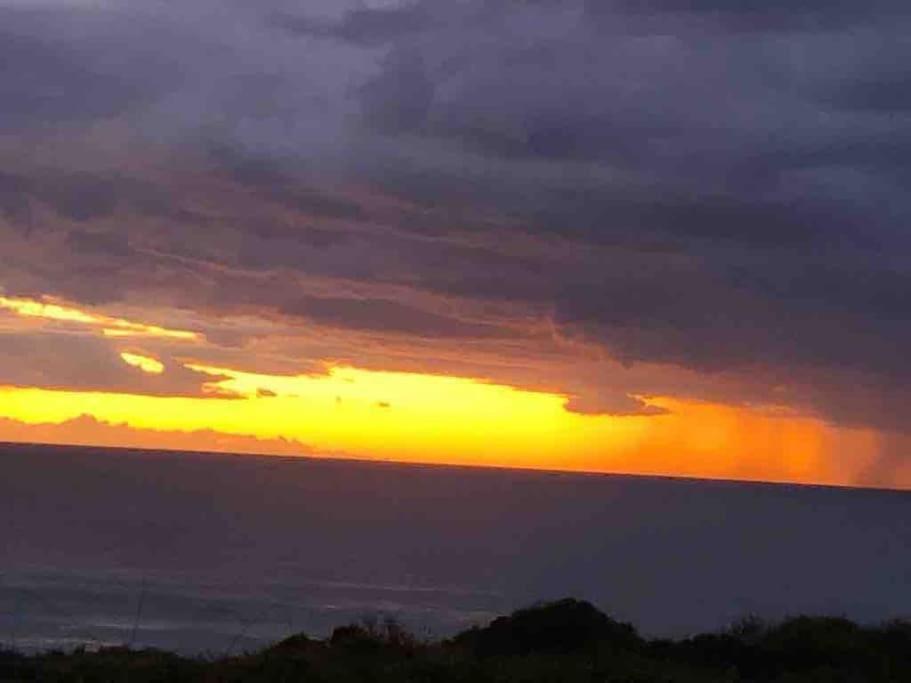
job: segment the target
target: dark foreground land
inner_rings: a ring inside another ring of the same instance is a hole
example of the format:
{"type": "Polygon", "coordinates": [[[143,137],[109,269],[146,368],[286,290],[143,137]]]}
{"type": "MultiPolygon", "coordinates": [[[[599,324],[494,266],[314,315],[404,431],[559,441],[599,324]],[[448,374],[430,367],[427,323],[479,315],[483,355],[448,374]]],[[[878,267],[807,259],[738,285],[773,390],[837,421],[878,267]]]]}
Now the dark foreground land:
{"type": "Polygon", "coordinates": [[[587,603],[569,599],[524,609],[441,642],[420,642],[392,621],[338,627],[326,641],[296,635],[260,652],[225,658],[188,658],[156,650],[104,649],[94,652],[50,653],[28,656],[13,652],[0,652],[0,681],[147,682],[183,681],[370,682],[587,682],[718,681],[911,682],[911,621],[898,621],[876,627],[864,627],[842,618],[798,617],[773,625],[749,618],[720,633],[701,635],[679,641],[643,639],[631,625],[616,622],[587,603]]]}

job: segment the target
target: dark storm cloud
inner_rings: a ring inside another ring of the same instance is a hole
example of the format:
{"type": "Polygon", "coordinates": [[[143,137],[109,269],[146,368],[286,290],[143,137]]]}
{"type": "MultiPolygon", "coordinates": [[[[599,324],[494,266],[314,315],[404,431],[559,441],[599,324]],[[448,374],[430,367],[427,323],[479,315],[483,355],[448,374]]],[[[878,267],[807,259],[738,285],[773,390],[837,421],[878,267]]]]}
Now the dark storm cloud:
{"type": "Polygon", "coordinates": [[[406,334],[420,337],[467,338],[502,337],[508,336],[505,330],[493,325],[461,320],[456,317],[435,313],[394,301],[374,299],[328,298],[304,297],[287,304],[281,309],[283,313],[305,317],[321,323],[341,327],[349,327],[362,330],[406,334]]]}
{"type": "Polygon", "coordinates": [[[833,88],[828,95],[833,105],[844,109],[898,115],[911,112],[911,74],[907,71],[900,71],[896,73],[885,73],[847,84],[840,88],[833,88]]]}
{"type": "Polygon", "coordinates": [[[280,166],[267,161],[248,158],[238,155],[232,150],[213,150],[211,157],[218,162],[220,170],[225,173],[233,180],[255,191],[256,195],[263,200],[275,202],[289,209],[300,212],[312,218],[347,219],[355,220],[366,217],[359,202],[339,198],[300,185],[296,178],[280,166]]]}
{"type": "MultiPolygon", "coordinates": [[[[362,98],[366,121],[387,134],[386,118],[408,126],[414,138],[452,141],[486,159],[517,161],[517,171],[532,163],[550,163],[583,180],[577,189],[539,180],[513,190],[506,179],[501,205],[514,207],[516,214],[583,243],[623,244],[634,248],[654,243],[690,256],[694,266],[679,272],[668,271],[646,279],[606,278],[590,273],[556,300],[557,320],[568,325],[592,323],[614,347],[639,359],[666,353],[666,359],[693,363],[712,338],[726,350],[703,353],[721,364],[767,352],[775,362],[808,355],[794,345],[799,335],[820,362],[846,362],[871,350],[879,370],[907,371],[906,364],[879,339],[908,334],[907,321],[894,304],[908,291],[908,263],[876,264],[868,248],[906,247],[902,230],[911,214],[902,177],[895,177],[894,168],[909,165],[907,121],[843,114],[793,86],[805,65],[795,59],[782,63],[776,37],[741,38],[719,28],[701,45],[686,36],[618,36],[624,16],[610,9],[615,28],[605,42],[579,25],[555,37],[542,23],[555,8],[543,2],[538,24],[532,15],[515,18],[522,34],[464,24],[464,48],[453,48],[454,29],[394,47],[362,98]],[[873,324],[849,343],[830,336],[848,322],[873,324]],[[579,161],[596,166],[580,170],[569,163],[579,161]],[[877,141],[889,139],[891,154],[877,141]]],[[[771,29],[816,16],[829,29],[878,22],[883,18],[830,3],[723,6],[716,3],[637,3],[633,13],[706,13],[771,29]]],[[[885,84],[858,65],[838,90],[822,76],[820,85],[860,108],[901,108],[903,75],[890,74],[885,84]]],[[[843,48],[855,41],[849,31],[840,37],[843,48]]]]}
{"type": "MultiPolygon", "coordinates": [[[[144,292],[187,307],[241,308],[345,329],[444,338],[500,338],[514,328],[502,318],[552,324],[556,339],[592,343],[623,363],[664,363],[715,373],[760,372],[771,384],[798,383],[792,401],[838,419],[905,427],[911,366],[903,349],[911,334],[905,301],[911,294],[911,99],[910,16],[904,3],[659,1],[313,3],[304,7],[276,0],[252,7],[201,1],[175,7],[65,10],[74,17],[106,17],[79,32],[45,15],[6,9],[17,37],[0,47],[19,66],[0,75],[0,91],[17,96],[2,124],[4,131],[116,118],[139,138],[174,150],[157,180],[130,170],[84,170],[92,160],[72,150],[26,171],[7,164],[0,179],[0,213],[9,231],[7,253],[52,254],[59,260],[5,265],[4,279],[91,300],[144,292]]],[[[636,400],[602,401],[622,413],[636,400]]],[[[574,403],[583,412],[593,404],[588,396],[574,403]]]]}
{"type": "Polygon", "coordinates": [[[668,15],[678,20],[684,17],[696,17],[703,21],[716,21],[727,27],[743,31],[814,31],[852,27],[876,22],[888,16],[905,17],[906,8],[900,0],[881,0],[860,4],[847,0],[802,0],[798,3],[785,0],[741,0],[737,2],[726,2],[722,0],[617,0],[604,2],[600,0],[586,0],[587,11],[593,16],[607,17],[616,10],[634,15],[649,17],[668,15]]]}
{"type": "Polygon", "coordinates": [[[434,15],[430,7],[419,5],[415,6],[394,6],[379,10],[364,7],[356,8],[346,13],[341,21],[328,21],[324,18],[302,17],[286,13],[277,13],[271,18],[274,25],[280,29],[299,34],[333,38],[367,46],[382,45],[408,36],[437,24],[439,20],[434,15]]]}
{"type": "Polygon", "coordinates": [[[7,224],[20,231],[28,232],[32,224],[32,216],[29,198],[29,183],[24,179],[10,174],[0,173],[0,210],[7,224]]]}
{"type": "Polygon", "coordinates": [[[12,222],[25,222],[32,219],[32,215],[21,207],[43,204],[50,208],[62,218],[84,223],[111,216],[121,207],[131,214],[159,214],[170,215],[171,209],[168,196],[161,188],[151,183],[129,178],[117,173],[53,172],[44,171],[39,174],[18,173],[0,173],[0,206],[9,206],[6,217],[12,222]]]}
{"type": "Polygon", "coordinates": [[[180,61],[152,48],[155,40],[163,37],[156,26],[140,26],[121,11],[106,16],[102,7],[64,2],[62,7],[49,3],[0,5],[0,117],[0,134],[26,129],[40,129],[53,134],[59,132],[58,126],[87,124],[114,117],[149,106],[180,79],[180,61]]]}
{"type": "MultiPolygon", "coordinates": [[[[52,42],[19,35],[4,28],[0,30],[0,101],[4,102],[0,115],[0,132],[29,126],[71,122],[87,121],[119,113],[140,94],[138,86],[114,76],[97,73],[70,51],[52,42]]],[[[0,22],[8,14],[0,8],[0,22]]]]}

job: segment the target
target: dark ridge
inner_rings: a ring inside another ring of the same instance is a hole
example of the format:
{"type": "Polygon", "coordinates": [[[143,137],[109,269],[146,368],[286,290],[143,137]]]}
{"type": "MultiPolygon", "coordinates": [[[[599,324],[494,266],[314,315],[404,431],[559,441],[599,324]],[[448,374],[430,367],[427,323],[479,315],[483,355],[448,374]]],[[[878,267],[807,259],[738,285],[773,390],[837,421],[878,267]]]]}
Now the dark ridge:
{"type": "Polygon", "coordinates": [[[426,682],[567,682],[734,682],[779,683],[809,681],[884,683],[911,681],[911,621],[896,621],[876,626],[862,626],[842,618],[799,616],[775,624],[748,617],[722,632],[703,634],[682,640],[645,640],[631,625],[618,622],[586,602],[568,598],[523,609],[440,642],[419,640],[393,620],[371,621],[338,627],[327,640],[318,640],[299,633],[261,651],[234,656],[188,658],[153,649],[105,648],[95,651],[51,652],[30,656],[11,651],[0,651],[0,681],[94,682],[215,681],[426,682]]]}

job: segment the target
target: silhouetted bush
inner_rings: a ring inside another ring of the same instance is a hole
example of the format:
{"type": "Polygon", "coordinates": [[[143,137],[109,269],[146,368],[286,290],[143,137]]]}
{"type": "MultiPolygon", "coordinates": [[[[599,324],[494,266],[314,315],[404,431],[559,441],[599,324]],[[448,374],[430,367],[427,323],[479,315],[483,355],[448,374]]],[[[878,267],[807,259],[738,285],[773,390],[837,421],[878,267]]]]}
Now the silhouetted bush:
{"type": "Polygon", "coordinates": [[[455,644],[467,647],[479,656],[504,656],[537,653],[562,654],[593,650],[601,644],[623,649],[638,648],[643,643],[631,625],[615,621],[587,602],[570,599],[558,600],[518,611],[509,616],[499,617],[486,627],[465,632],[454,639],[455,644]]]}
{"type": "Polygon", "coordinates": [[[368,619],[358,624],[354,624],[336,628],[329,639],[329,644],[334,648],[338,648],[365,653],[386,650],[392,650],[402,653],[410,653],[417,647],[416,639],[403,626],[393,619],[388,618],[380,622],[368,619]]]}
{"type": "Polygon", "coordinates": [[[267,649],[267,652],[278,654],[305,653],[319,645],[319,641],[312,639],[305,634],[299,633],[286,638],[267,649]]]}
{"type": "Polygon", "coordinates": [[[911,683],[911,622],[899,621],[868,628],[837,617],[797,617],[772,625],[750,617],[719,633],[703,634],[681,640],[642,640],[630,625],[615,621],[587,603],[568,599],[527,608],[465,632],[446,642],[420,642],[393,620],[370,621],[339,627],[324,641],[297,634],[259,652],[212,660],[182,657],[161,651],[108,648],[94,652],[48,653],[32,656],[0,650],[0,682],[27,681],[89,683],[119,681],[134,683],[252,683],[263,682],[352,683],[362,681],[376,683],[545,683],[799,683],[911,683]]]}

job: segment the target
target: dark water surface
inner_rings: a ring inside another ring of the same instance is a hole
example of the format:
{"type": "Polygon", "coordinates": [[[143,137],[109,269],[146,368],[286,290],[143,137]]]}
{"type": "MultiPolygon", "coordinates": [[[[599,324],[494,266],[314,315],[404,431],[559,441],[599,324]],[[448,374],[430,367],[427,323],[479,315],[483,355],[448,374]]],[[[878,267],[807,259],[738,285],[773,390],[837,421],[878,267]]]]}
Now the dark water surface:
{"type": "Polygon", "coordinates": [[[184,651],[221,653],[251,649],[297,630],[324,636],[332,627],[370,615],[392,615],[422,634],[441,636],[530,602],[569,595],[585,598],[652,635],[676,635],[719,627],[749,612],[772,618],[800,612],[842,614],[864,622],[911,615],[911,493],[900,492],[363,463],[339,461],[55,447],[0,445],[0,644],[27,649],[130,642],[184,651]]]}

